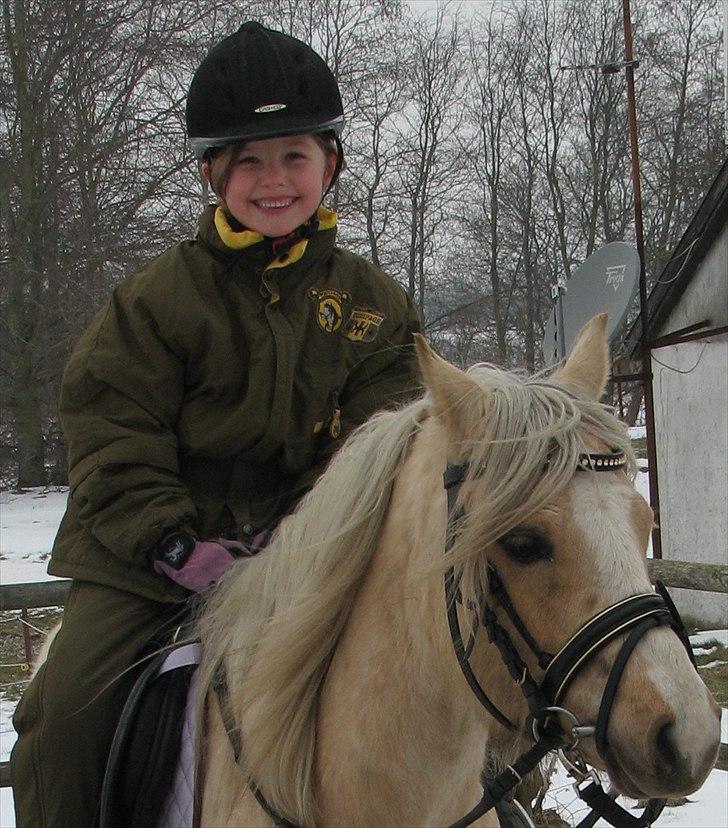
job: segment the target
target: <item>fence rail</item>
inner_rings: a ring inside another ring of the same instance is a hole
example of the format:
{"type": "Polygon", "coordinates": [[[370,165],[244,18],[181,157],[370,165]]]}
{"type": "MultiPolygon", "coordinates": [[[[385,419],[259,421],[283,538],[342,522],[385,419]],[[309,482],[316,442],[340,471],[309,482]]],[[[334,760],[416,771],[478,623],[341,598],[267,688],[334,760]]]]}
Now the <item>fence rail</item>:
{"type": "MultiPolygon", "coordinates": [[[[666,560],[649,560],[650,575],[653,581],[659,579],[669,587],[721,593],[728,593],[728,566],[716,564],[708,564],[666,560]]],[[[60,579],[56,581],[0,585],[0,612],[34,609],[63,606],[67,597],[71,581],[60,579]]],[[[728,744],[721,743],[715,768],[728,771],[728,744]]],[[[0,767],[0,787],[10,787],[9,762],[1,762],[0,767]]]]}
{"type": "Polygon", "coordinates": [[[660,559],[650,559],[648,563],[650,574],[653,581],[659,578],[667,587],[721,593],[728,593],[728,566],[720,564],[709,564],[660,559]]]}
{"type": "MultiPolygon", "coordinates": [[[[648,561],[651,579],[660,579],[667,587],[722,593],[728,593],[728,566],[719,564],[709,564],[657,559],[648,561]]],[[[59,579],[54,581],[0,585],[0,612],[15,610],[64,606],[71,582],[67,579],[59,579]]]]}
{"type": "Polygon", "coordinates": [[[54,581],[0,585],[0,612],[14,610],[33,609],[53,607],[60,607],[64,605],[70,588],[71,581],[66,579],[54,581]]]}

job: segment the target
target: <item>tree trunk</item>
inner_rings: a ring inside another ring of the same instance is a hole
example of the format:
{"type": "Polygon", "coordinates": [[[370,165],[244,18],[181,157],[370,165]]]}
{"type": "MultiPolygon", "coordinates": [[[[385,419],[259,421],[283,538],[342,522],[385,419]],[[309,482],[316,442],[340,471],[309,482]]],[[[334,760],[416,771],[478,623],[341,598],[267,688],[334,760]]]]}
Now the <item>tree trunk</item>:
{"type": "Polygon", "coordinates": [[[40,399],[40,389],[27,352],[21,352],[17,361],[13,389],[13,405],[15,420],[18,455],[18,464],[17,487],[22,488],[42,486],[48,482],[45,467],[45,452],[40,399]]]}

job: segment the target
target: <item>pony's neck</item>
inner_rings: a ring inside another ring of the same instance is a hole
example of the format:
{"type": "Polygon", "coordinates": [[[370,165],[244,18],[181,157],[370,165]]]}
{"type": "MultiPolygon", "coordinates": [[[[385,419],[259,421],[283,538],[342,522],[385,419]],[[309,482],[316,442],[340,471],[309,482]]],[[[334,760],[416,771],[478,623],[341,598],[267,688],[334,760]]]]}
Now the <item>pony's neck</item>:
{"type": "Polygon", "coordinates": [[[489,723],[459,673],[448,634],[442,580],[437,567],[432,565],[443,552],[447,511],[442,479],[445,460],[435,424],[428,420],[418,436],[396,482],[378,546],[333,659],[320,700],[317,751],[317,789],[323,824],[440,824],[457,819],[464,804],[471,807],[480,795],[479,779],[489,723]]]}

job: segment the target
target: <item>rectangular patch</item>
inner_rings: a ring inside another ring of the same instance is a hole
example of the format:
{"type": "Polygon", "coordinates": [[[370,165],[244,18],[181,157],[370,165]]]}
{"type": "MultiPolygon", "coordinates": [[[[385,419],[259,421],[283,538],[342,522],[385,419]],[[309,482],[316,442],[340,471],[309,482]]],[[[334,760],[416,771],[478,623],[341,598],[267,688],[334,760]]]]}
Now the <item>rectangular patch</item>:
{"type": "Polygon", "coordinates": [[[351,312],[350,317],[342,328],[341,334],[351,341],[358,342],[371,342],[376,338],[380,327],[385,318],[383,314],[375,310],[360,308],[354,308],[351,312]]]}

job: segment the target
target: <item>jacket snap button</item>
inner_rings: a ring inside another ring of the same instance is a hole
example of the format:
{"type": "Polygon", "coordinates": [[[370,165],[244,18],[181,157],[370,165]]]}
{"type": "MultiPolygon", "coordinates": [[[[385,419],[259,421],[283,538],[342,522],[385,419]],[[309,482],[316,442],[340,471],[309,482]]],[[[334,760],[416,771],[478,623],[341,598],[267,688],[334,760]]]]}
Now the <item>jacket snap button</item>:
{"type": "Polygon", "coordinates": [[[248,536],[249,536],[253,535],[255,530],[253,526],[251,524],[247,523],[242,527],[242,529],[244,534],[248,536]]]}

